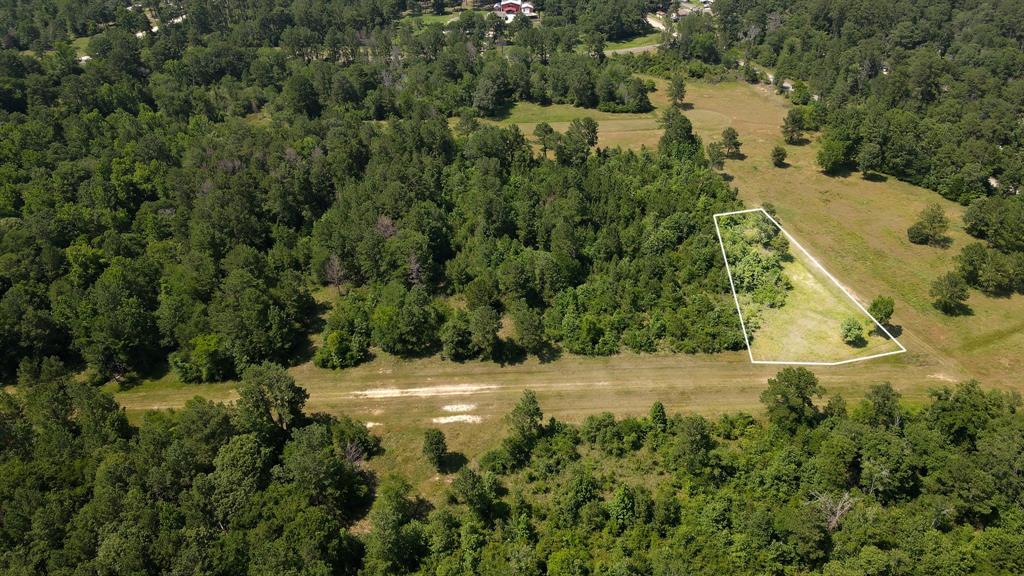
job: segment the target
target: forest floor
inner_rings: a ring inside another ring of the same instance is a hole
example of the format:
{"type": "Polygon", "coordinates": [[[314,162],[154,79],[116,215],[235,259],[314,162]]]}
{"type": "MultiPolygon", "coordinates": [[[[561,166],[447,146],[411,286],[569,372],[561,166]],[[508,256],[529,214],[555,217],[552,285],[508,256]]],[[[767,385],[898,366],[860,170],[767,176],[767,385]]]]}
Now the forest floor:
{"type": "MultiPolygon", "coordinates": [[[[897,304],[893,322],[908,353],[863,362],[814,369],[827,391],[855,402],[871,384],[889,380],[911,405],[924,402],[929,389],[974,377],[988,387],[1024,390],[1020,374],[1020,351],[1024,349],[1024,297],[990,298],[973,291],[970,299],[971,315],[946,317],[932,307],[928,293],[932,278],[953,267],[954,256],[969,238],[962,230],[960,206],[943,200],[937,193],[892,179],[866,180],[858,173],[831,178],[820,173],[813,162],[817,143],[788,147],[789,166],[777,169],[770,163],[770,149],[781,141],[779,131],[788,102],[765,87],[736,82],[716,84],[692,82],[688,85],[686,113],[706,143],[731,124],[739,133],[745,158],[726,160],[725,171],[748,208],[773,203],[781,223],[863,303],[878,294],[891,295],[897,304]],[[909,244],[905,230],[927,204],[938,201],[952,219],[952,246],[944,249],[909,244]]],[[[434,474],[421,455],[423,429],[435,426],[445,431],[450,449],[471,459],[497,444],[504,433],[502,419],[526,387],[536,391],[545,414],[574,422],[606,409],[620,415],[643,414],[656,399],[662,401],[670,412],[694,412],[711,416],[732,411],[759,412],[758,396],[778,367],[750,364],[746,351],[711,355],[621,355],[605,358],[584,358],[567,355],[547,364],[532,358],[520,364],[504,366],[487,362],[454,363],[435,358],[403,360],[384,355],[356,368],[339,371],[320,370],[308,362],[290,371],[310,393],[307,410],[344,413],[373,424],[373,432],[381,432],[385,454],[369,462],[373,471],[403,474],[427,497],[435,496],[451,477],[434,474]],[[479,417],[480,422],[433,423],[434,418],[456,415],[444,406],[474,405],[458,414],[479,417]]],[[[541,107],[520,103],[500,123],[518,123],[529,138],[535,123],[546,120],[562,131],[573,117],[593,116],[600,124],[600,146],[655,147],[660,136],[657,113],[616,115],[564,106],[541,107]]],[[[231,383],[195,386],[181,384],[171,375],[116,394],[132,419],[146,410],[177,407],[196,394],[226,402],[235,396],[231,383]]],[[[660,109],[667,105],[663,80],[651,101],[660,109]]]]}

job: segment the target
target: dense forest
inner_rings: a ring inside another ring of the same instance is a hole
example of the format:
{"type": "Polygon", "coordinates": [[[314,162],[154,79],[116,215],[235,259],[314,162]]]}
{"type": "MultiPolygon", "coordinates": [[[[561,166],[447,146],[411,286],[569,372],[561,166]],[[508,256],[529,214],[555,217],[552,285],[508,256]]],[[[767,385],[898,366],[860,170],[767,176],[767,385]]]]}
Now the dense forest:
{"type": "Polygon", "coordinates": [[[497,448],[457,472],[444,497],[434,504],[419,498],[401,478],[374,476],[364,464],[380,451],[377,439],[355,420],[303,412],[305,394],[280,367],[268,364],[251,366],[242,376],[238,402],[227,406],[197,399],[175,412],[151,412],[133,427],[110,397],[70,377],[59,363],[49,359],[23,372],[18,397],[0,391],[0,566],[4,574],[194,574],[529,575],[754,574],[892,575],[1017,574],[1024,572],[1024,424],[1019,396],[982,391],[974,381],[934,391],[929,402],[910,412],[890,385],[872,385],[862,403],[848,408],[840,396],[828,397],[812,372],[788,367],[769,380],[761,396],[768,418],[763,423],[742,412],[711,419],[689,414],[669,415],[656,403],[647,417],[590,416],[579,426],[544,417],[536,397],[528,391],[505,419],[509,433],[497,448]],[[352,526],[365,517],[370,530],[352,526]]]}
{"type": "Polygon", "coordinates": [[[0,56],[0,171],[0,380],[15,382],[20,365],[54,355],[100,382],[112,378],[126,385],[168,363],[187,382],[237,378],[249,365],[309,358],[309,333],[325,332],[314,360],[323,367],[348,367],[369,358],[371,347],[406,357],[442,353],[454,359],[558,353],[611,354],[621,349],[711,351],[741,347],[739,326],[729,308],[727,281],[716,252],[710,214],[738,206],[735,194],[707,164],[700,141],[678,109],[665,115],[666,134],[657,150],[639,153],[595,149],[599,125],[588,119],[576,121],[563,133],[548,129],[535,149],[516,128],[499,128],[480,120],[519,100],[567,103],[613,111],[650,110],[649,86],[624,66],[576,47],[622,13],[561,3],[541,27],[520,18],[507,25],[494,15],[469,10],[444,27],[399,18],[402,6],[375,2],[211,6],[204,3],[144,10],[166,23],[155,31],[137,30],[139,11],[103,3],[74,14],[42,2],[17,3],[3,14],[15,20],[0,56]],[[339,302],[322,327],[313,293],[326,285],[339,302]],[[84,58],[63,39],[91,32],[84,58]],[[511,332],[499,341],[501,322],[511,323],[511,332]]]}
{"type": "MultiPolygon", "coordinates": [[[[402,478],[372,472],[382,441],[352,417],[313,413],[286,367],[305,360],[335,370],[366,362],[374,353],[499,361],[635,351],[715,352],[744,346],[711,215],[742,206],[721,173],[725,142],[705,147],[682,111],[683,78],[764,80],[764,66],[794,83],[783,137],[793,145],[820,131],[825,171],[892,174],[969,205],[963,223],[973,237],[941,285],[955,296],[971,285],[995,296],[1024,291],[1024,127],[1024,14],[1013,0],[863,2],[716,0],[713,13],[680,18],[658,54],[608,58],[604,43],[651,32],[643,14],[667,5],[639,0],[537,0],[543,19],[502,21],[486,6],[439,25],[414,15],[451,4],[385,0],[181,0],[0,0],[0,573],[19,575],[553,575],[799,574],[896,576],[1024,573],[1024,427],[1020,397],[962,382],[909,407],[889,384],[872,385],[856,407],[827,394],[811,371],[787,367],[760,394],[765,416],[670,414],[657,402],[644,417],[591,416],[578,425],[546,417],[529,390],[504,420],[506,433],[481,457],[448,470],[444,434],[427,430],[423,457],[452,479],[441,498],[427,502],[402,478]],[[598,147],[599,123],[582,117],[557,130],[542,122],[532,134],[497,124],[516,102],[568,104],[609,113],[651,111],[652,84],[638,73],[672,78],[673,103],[660,118],[665,132],[656,148],[633,152],[598,147]],[[237,400],[227,405],[196,398],[180,409],[148,412],[133,422],[99,383],[128,385],[169,370],[184,383],[237,380],[237,400]]],[[[766,307],[783,305],[788,283],[780,268],[788,247],[776,229],[753,226],[726,233],[744,296],[766,307]]]]}

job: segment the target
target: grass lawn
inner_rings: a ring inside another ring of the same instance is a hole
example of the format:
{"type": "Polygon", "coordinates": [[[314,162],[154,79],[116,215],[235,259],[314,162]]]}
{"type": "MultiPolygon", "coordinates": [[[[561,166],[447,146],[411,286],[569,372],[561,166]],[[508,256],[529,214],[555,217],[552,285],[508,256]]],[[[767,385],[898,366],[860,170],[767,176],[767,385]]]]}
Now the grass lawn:
{"type": "Polygon", "coordinates": [[[454,13],[446,12],[446,13],[438,15],[431,13],[425,13],[417,16],[409,15],[402,17],[400,21],[412,21],[424,24],[444,24],[450,21],[459,19],[459,15],[454,13]]]}
{"type": "Polygon", "coordinates": [[[633,48],[644,46],[656,45],[661,43],[661,31],[656,31],[649,34],[635,37],[628,40],[607,42],[605,46],[605,51],[633,48]]]}
{"type": "MultiPolygon", "coordinates": [[[[876,329],[874,322],[798,247],[791,244],[789,250],[792,260],[783,264],[784,273],[793,287],[787,294],[785,305],[779,308],[765,308],[754,303],[748,294],[740,294],[739,302],[745,318],[749,319],[756,317],[758,327],[751,337],[750,345],[753,358],[760,361],[833,362],[849,360],[877,354],[899,351],[898,345],[876,329]],[[854,318],[867,328],[863,345],[852,346],[845,343],[840,336],[840,325],[846,318],[854,318]]],[[[728,216],[718,219],[722,227],[736,224],[738,216],[728,216]]],[[[745,217],[768,219],[762,213],[756,212],[745,217]]],[[[735,260],[730,254],[730,262],[735,265],[735,260]]]]}
{"type": "Polygon", "coordinates": [[[87,50],[91,37],[78,37],[73,40],[71,44],[74,49],[79,57],[83,56],[87,54],[87,50]]]}

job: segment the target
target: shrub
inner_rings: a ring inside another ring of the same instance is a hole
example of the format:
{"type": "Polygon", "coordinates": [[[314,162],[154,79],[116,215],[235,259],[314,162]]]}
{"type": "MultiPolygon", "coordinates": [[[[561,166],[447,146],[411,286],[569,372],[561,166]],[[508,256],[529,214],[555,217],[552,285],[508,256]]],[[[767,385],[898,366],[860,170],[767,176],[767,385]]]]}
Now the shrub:
{"type": "Polygon", "coordinates": [[[849,345],[854,346],[861,344],[864,340],[863,326],[857,318],[850,317],[843,320],[841,327],[841,335],[844,342],[849,345]]]}
{"type": "Polygon", "coordinates": [[[869,313],[882,325],[888,325],[894,312],[894,301],[891,297],[877,296],[871,303],[868,309],[869,313]]]}
{"type": "Polygon", "coordinates": [[[787,152],[785,148],[781,146],[775,146],[771,152],[771,159],[774,166],[778,167],[782,167],[786,165],[787,152]]]}
{"type": "Polygon", "coordinates": [[[423,453],[430,464],[436,469],[440,471],[442,467],[444,457],[447,453],[447,447],[444,433],[437,429],[431,428],[426,430],[424,434],[423,453]]]}
{"type": "Polygon", "coordinates": [[[933,283],[929,294],[934,299],[933,304],[939,310],[947,314],[955,314],[962,311],[968,296],[968,286],[962,277],[956,273],[951,272],[938,277],[933,283]]]}
{"type": "Polygon", "coordinates": [[[918,220],[907,230],[908,238],[912,243],[933,245],[942,243],[947,239],[946,234],[949,225],[949,221],[942,209],[937,203],[933,203],[924,209],[920,214],[918,220]]]}

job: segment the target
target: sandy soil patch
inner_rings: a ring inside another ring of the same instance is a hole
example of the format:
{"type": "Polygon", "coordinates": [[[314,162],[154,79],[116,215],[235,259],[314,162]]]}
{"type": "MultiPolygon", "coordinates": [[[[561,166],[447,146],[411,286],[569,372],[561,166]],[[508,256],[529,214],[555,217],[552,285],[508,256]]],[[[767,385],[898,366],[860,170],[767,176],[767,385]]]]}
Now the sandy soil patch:
{"type": "Polygon", "coordinates": [[[452,413],[469,412],[477,408],[477,404],[450,404],[442,407],[443,411],[452,413]]]}
{"type": "Polygon", "coordinates": [[[410,397],[422,397],[468,395],[498,388],[494,385],[470,385],[441,385],[428,387],[410,388],[403,389],[397,388],[379,388],[353,392],[352,396],[360,398],[379,399],[410,397]]]}
{"type": "Polygon", "coordinates": [[[436,417],[432,419],[432,422],[436,424],[463,423],[479,423],[483,420],[480,416],[464,414],[449,416],[441,417],[436,417]]]}

